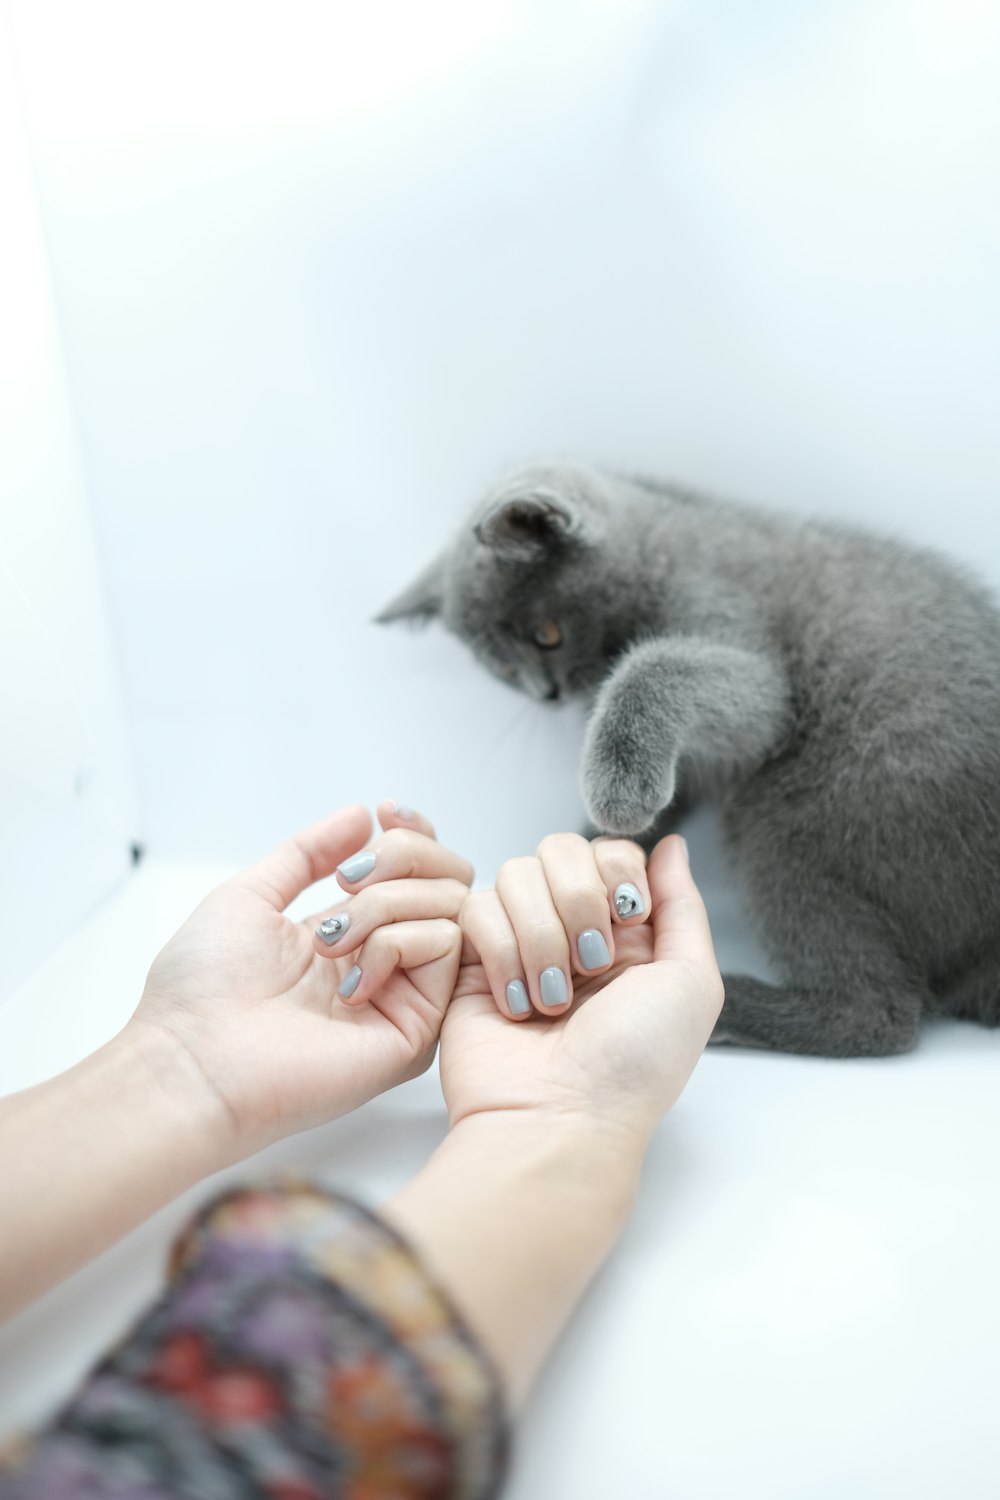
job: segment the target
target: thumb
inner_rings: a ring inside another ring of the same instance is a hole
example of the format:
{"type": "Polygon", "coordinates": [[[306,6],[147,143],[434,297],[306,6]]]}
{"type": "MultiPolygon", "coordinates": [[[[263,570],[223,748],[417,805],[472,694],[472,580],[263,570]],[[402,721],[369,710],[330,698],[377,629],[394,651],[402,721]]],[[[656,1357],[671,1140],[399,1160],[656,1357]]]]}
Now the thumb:
{"type": "Polygon", "coordinates": [[[365,807],[350,806],[333,813],[304,831],[284,841],[254,865],[234,878],[234,884],[256,892],[280,911],[309,886],[332,873],[339,863],[366,843],[372,828],[371,816],[365,807]]]}
{"type": "Polygon", "coordinates": [[[673,835],[659,841],[651,855],[647,871],[653,907],[654,957],[656,961],[680,960],[704,970],[707,975],[719,974],[707,914],[702,898],[691,874],[686,843],[680,836],[673,835]]]}

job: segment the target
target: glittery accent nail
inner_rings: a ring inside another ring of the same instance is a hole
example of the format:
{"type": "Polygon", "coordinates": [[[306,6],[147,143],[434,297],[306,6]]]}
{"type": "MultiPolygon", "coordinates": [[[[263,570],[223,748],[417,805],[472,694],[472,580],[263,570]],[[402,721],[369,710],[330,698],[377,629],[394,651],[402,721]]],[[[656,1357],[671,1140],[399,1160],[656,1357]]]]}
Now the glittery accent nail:
{"type": "Polygon", "coordinates": [[[340,941],[350,925],[350,917],[346,912],[335,916],[328,917],[321,922],[316,930],[322,941],[329,945],[333,945],[340,941]]]}
{"type": "Polygon", "coordinates": [[[616,912],[619,918],[624,920],[645,911],[645,906],[641,893],[635,885],[629,882],[624,882],[616,888],[613,899],[616,912]]]}

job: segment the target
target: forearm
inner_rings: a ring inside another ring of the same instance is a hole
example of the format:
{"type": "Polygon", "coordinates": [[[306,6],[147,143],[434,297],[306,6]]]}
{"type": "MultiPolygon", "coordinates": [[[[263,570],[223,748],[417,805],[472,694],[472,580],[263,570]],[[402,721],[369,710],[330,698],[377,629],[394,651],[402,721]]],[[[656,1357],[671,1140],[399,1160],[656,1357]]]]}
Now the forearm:
{"type": "Polygon", "coordinates": [[[116,1241],[166,1203],[224,1163],[225,1123],[182,1052],[132,1026],[80,1063],[58,1077],[0,1101],[0,1309],[2,1321],[116,1241]]]}
{"type": "Polygon", "coordinates": [[[585,1289],[620,1234],[635,1196],[642,1153],[633,1138],[602,1133],[583,1121],[553,1115],[542,1119],[527,1110],[473,1116],[457,1125],[417,1177],[382,1212],[424,1256],[495,1361],[513,1408],[519,1406],[543,1361],[585,1289]]]}

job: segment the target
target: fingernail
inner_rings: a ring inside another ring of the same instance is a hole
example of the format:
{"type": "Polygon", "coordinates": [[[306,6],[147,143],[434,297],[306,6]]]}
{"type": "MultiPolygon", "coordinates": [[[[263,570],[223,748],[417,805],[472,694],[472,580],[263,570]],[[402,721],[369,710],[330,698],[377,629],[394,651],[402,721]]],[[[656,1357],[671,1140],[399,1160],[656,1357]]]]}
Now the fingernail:
{"type": "Polygon", "coordinates": [[[616,912],[620,919],[626,919],[645,911],[645,906],[641,893],[635,885],[629,882],[624,882],[616,888],[613,899],[616,912]]]}
{"type": "Polygon", "coordinates": [[[328,945],[333,945],[340,941],[350,925],[350,919],[347,912],[339,915],[327,918],[322,921],[316,930],[318,936],[328,945]]]}
{"type": "Polygon", "coordinates": [[[595,970],[606,966],[610,961],[610,953],[603,934],[598,930],[592,929],[582,932],[577,941],[577,946],[580,963],[585,970],[595,970]]]}
{"type": "Polygon", "coordinates": [[[540,990],[542,1005],[548,1008],[553,1008],[565,1004],[568,998],[568,987],[565,975],[561,968],[553,966],[543,971],[540,976],[540,990]]]}
{"type": "Polygon", "coordinates": [[[690,864],[689,855],[689,851],[686,839],[681,835],[677,835],[684,854],[685,860],[690,864]]]}
{"type": "Polygon", "coordinates": [[[417,815],[414,809],[404,804],[393,802],[392,805],[395,815],[404,820],[413,820],[417,815]]]}
{"type": "Polygon", "coordinates": [[[338,987],[338,994],[344,998],[350,998],[355,992],[361,980],[362,970],[358,965],[354,965],[346,974],[338,987]]]}
{"type": "Polygon", "coordinates": [[[350,883],[355,883],[366,877],[374,867],[376,862],[376,854],[371,851],[363,851],[350,857],[338,866],[339,873],[350,883]]]}
{"type": "Polygon", "coordinates": [[[509,1008],[512,1014],[522,1014],[530,1010],[530,1001],[524,984],[519,979],[509,983],[506,988],[506,997],[509,1008]]]}

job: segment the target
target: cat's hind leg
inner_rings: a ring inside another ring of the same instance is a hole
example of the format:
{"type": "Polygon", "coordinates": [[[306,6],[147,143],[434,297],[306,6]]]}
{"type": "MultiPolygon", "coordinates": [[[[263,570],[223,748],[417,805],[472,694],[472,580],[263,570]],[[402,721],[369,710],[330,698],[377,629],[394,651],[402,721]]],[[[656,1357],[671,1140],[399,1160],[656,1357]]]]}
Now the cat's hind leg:
{"type": "Polygon", "coordinates": [[[936,1014],[974,1021],[989,1027],[1000,1027],[1000,940],[989,952],[960,967],[933,984],[932,1008],[936,1014]]]}
{"type": "Polygon", "coordinates": [[[833,1057],[888,1056],[910,1050],[918,1040],[921,1016],[930,999],[921,966],[906,957],[905,946],[881,913],[854,892],[803,871],[796,881],[787,868],[783,877],[770,876],[766,890],[759,886],[754,901],[767,946],[786,976],[784,984],[772,984],[745,975],[724,975],[726,997],[713,1040],[797,1053],[833,1057]]]}

